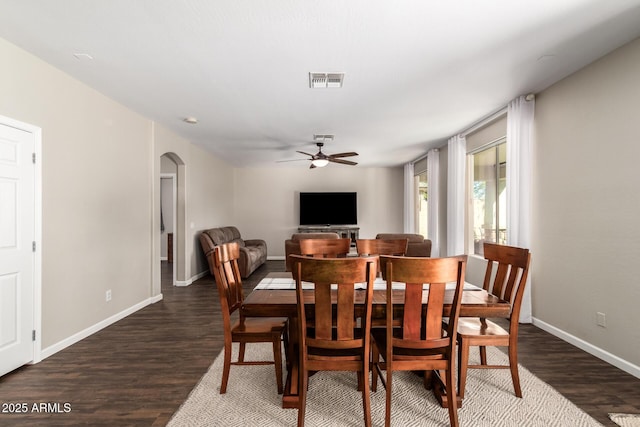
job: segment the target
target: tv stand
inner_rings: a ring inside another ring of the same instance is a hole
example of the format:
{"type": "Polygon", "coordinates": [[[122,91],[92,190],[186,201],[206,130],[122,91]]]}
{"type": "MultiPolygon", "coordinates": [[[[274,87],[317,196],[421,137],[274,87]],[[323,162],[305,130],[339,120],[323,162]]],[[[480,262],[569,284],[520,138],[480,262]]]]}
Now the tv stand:
{"type": "Polygon", "coordinates": [[[347,238],[351,239],[351,245],[355,247],[355,241],[358,239],[359,227],[347,225],[316,225],[310,226],[305,225],[305,226],[298,226],[298,232],[334,232],[339,234],[343,238],[347,238]]]}

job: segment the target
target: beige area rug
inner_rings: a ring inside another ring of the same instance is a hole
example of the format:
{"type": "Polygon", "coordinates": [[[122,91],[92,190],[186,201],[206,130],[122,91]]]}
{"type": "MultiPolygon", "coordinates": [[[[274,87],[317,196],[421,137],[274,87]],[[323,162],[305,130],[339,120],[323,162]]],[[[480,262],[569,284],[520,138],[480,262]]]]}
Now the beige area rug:
{"type": "Polygon", "coordinates": [[[611,413],[610,412],[609,418],[618,425],[622,427],[640,427],[640,414],[611,413]]]}
{"type": "MultiPolygon", "coordinates": [[[[192,426],[296,426],[297,409],[281,409],[281,396],[276,393],[274,366],[232,366],[227,394],[219,395],[223,356],[219,356],[168,424],[173,427],[192,426]]],[[[514,397],[509,370],[470,370],[463,407],[459,411],[459,419],[462,426],[512,427],[533,426],[602,426],[548,385],[521,367],[520,372],[524,399],[514,397]]],[[[362,411],[361,394],[357,391],[355,374],[320,372],[310,378],[307,405],[306,426],[364,426],[362,411]]],[[[422,387],[421,379],[411,373],[396,373],[393,384],[392,426],[449,426],[448,411],[438,405],[432,393],[422,387]]],[[[384,426],[385,389],[379,384],[378,391],[371,394],[373,426],[384,426]]],[[[247,356],[255,360],[271,359],[271,344],[255,344],[247,346],[247,356]]],[[[488,348],[489,360],[501,363],[506,362],[506,355],[495,348],[488,348]]]]}

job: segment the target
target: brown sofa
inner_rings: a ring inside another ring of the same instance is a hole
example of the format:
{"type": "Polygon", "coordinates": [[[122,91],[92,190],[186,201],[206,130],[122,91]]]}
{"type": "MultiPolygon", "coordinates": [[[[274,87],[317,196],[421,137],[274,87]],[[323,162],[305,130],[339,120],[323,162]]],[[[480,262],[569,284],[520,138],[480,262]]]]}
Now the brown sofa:
{"type": "Polygon", "coordinates": [[[339,239],[340,237],[339,233],[328,232],[319,232],[317,233],[294,233],[291,238],[292,239],[285,240],[285,263],[286,271],[292,271],[292,267],[291,263],[289,259],[289,255],[294,254],[300,255],[300,249],[299,240],[306,239],[339,239]]]}
{"type": "Polygon", "coordinates": [[[424,239],[424,236],[419,234],[401,233],[381,233],[376,235],[376,239],[401,239],[408,238],[408,246],[406,256],[421,257],[430,257],[432,242],[428,239],[424,239]]]}
{"type": "Polygon", "coordinates": [[[246,278],[267,260],[267,246],[265,241],[260,239],[254,239],[246,240],[242,239],[239,230],[233,226],[222,227],[205,230],[200,234],[200,242],[208,261],[211,274],[213,275],[214,270],[213,259],[210,255],[215,246],[225,243],[236,242],[240,245],[240,249],[239,269],[242,278],[246,278]]]}

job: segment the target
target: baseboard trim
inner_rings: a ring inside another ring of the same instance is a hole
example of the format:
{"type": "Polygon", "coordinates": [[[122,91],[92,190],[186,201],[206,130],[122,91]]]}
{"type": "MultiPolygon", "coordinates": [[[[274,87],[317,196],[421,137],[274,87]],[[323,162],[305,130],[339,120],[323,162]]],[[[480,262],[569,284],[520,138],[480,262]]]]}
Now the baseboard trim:
{"type": "Polygon", "coordinates": [[[192,277],[191,281],[193,282],[199,279],[208,275],[209,275],[209,271],[208,269],[204,271],[199,273],[192,277]]]}
{"type": "Polygon", "coordinates": [[[575,346],[600,359],[640,379],[640,367],[600,348],[541,320],[534,317],[533,320],[533,325],[575,346]]]}
{"type": "Polygon", "coordinates": [[[185,287],[190,285],[197,280],[208,275],[210,271],[206,270],[204,271],[199,273],[189,279],[185,281],[176,281],[176,285],[174,286],[181,287],[185,287]]]}
{"type": "Polygon", "coordinates": [[[267,260],[285,260],[285,256],[283,255],[281,256],[267,256],[267,260]]]}
{"type": "Polygon", "coordinates": [[[40,351],[40,357],[38,361],[41,361],[66,348],[88,337],[122,319],[147,306],[162,300],[164,295],[160,294],[156,296],[148,298],[128,308],[81,331],[63,340],[40,351]]]}

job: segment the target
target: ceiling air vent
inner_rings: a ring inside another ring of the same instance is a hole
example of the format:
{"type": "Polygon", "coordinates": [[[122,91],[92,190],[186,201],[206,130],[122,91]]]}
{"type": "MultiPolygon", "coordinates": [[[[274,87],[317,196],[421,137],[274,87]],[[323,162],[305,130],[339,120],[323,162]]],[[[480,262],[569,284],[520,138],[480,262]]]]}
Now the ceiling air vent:
{"type": "Polygon", "coordinates": [[[343,84],[344,73],[315,73],[311,72],[313,73],[309,73],[309,82],[310,88],[341,88],[343,84]]]}

